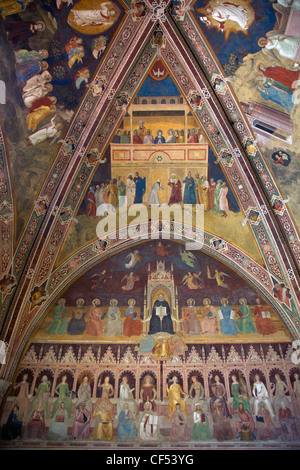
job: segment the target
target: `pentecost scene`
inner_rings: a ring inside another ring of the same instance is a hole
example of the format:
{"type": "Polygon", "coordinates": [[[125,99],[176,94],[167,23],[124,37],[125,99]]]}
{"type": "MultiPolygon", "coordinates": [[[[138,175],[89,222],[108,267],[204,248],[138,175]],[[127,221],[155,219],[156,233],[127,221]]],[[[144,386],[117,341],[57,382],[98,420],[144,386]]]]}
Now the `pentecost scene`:
{"type": "Polygon", "coordinates": [[[300,312],[299,164],[300,14],[300,0],[0,0],[0,39],[2,55],[0,82],[0,449],[18,450],[75,449],[159,449],[294,450],[300,448],[300,312]]]}

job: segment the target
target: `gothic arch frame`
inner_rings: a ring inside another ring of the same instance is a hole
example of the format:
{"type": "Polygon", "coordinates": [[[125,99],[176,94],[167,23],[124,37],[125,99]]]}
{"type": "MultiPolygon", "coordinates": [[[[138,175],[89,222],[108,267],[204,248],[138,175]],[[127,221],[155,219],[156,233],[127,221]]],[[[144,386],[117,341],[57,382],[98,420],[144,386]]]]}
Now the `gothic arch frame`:
{"type": "MultiPolygon", "coordinates": [[[[27,325],[26,329],[21,325],[25,330],[21,339],[15,346],[14,355],[10,357],[6,364],[7,368],[6,380],[13,382],[14,378],[18,372],[19,365],[29,346],[32,336],[38,327],[46,312],[68,288],[86,272],[104,260],[128,248],[140,245],[144,243],[150,243],[154,240],[127,239],[122,241],[116,241],[116,243],[100,254],[94,251],[95,245],[95,241],[82,249],[82,252],[89,249],[93,256],[85,258],[79,256],[76,268],[73,267],[73,271],[67,278],[62,276],[60,283],[55,284],[51,294],[41,306],[36,313],[33,321],[27,325]]],[[[245,280],[257,291],[259,296],[263,297],[272,307],[284,322],[292,335],[296,335],[297,331],[293,331],[293,322],[289,322],[289,318],[285,309],[280,305],[272,294],[272,283],[269,277],[269,272],[258,264],[253,262],[250,257],[238,248],[233,246],[229,246],[229,253],[222,253],[212,249],[208,240],[201,249],[206,254],[221,262],[233,270],[245,280]],[[246,269],[245,264],[252,268],[252,272],[246,269]],[[263,286],[263,278],[265,284],[269,284],[269,289],[263,286]],[[239,258],[239,265],[238,267],[235,258],[239,258]],[[251,259],[252,265],[248,264],[251,259]]],[[[49,285],[58,273],[67,269],[68,264],[73,264],[74,259],[71,257],[60,266],[49,280],[49,285]]],[[[181,244],[191,241],[187,238],[183,238],[183,240],[174,240],[174,242],[181,244]]],[[[210,235],[205,231],[205,238],[210,235]]]]}

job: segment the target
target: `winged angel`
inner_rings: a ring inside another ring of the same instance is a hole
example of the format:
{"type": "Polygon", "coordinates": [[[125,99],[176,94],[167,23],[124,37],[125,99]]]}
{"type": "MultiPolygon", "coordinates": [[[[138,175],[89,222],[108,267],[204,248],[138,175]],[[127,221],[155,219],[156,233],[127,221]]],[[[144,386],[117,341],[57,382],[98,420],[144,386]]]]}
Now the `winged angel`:
{"type": "Polygon", "coordinates": [[[195,262],[197,259],[192,253],[186,250],[180,252],[180,256],[183,262],[184,261],[188,266],[193,267],[194,267],[195,263],[195,262]]]}
{"type": "Polygon", "coordinates": [[[207,275],[208,279],[215,279],[219,287],[228,288],[228,285],[225,281],[225,277],[230,277],[229,275],[223,272],[221,272],[217,269],[215,269],[215,273],[213,274],[211,274],[209,266],[207,266],[207,275]]]}

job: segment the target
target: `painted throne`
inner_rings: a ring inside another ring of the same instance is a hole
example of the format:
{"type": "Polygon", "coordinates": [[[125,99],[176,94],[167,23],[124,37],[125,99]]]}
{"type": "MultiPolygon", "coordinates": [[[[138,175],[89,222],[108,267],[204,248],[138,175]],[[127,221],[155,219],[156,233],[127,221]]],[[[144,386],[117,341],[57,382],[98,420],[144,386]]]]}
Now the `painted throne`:
{"type": "MultiPolygon", "coordinates": [[[[178,302],[178,292],[174,280],[173,263],[170,270],[166,270],[165,265],[165,261],[157,261],[155,271],[151,271],[151,267],[149,262],[148,269],[148,273],[147,284],[144,290],[144,308],[143,331],[148,332],[149,330],[149,325],[152,314],[152,310],[155,302],[162,293],[165,299],[169,303],[174,332],[177,333],[180,329],[178,302]]],[[[165,312],[161,312],[162,317],[165,312]]]]}

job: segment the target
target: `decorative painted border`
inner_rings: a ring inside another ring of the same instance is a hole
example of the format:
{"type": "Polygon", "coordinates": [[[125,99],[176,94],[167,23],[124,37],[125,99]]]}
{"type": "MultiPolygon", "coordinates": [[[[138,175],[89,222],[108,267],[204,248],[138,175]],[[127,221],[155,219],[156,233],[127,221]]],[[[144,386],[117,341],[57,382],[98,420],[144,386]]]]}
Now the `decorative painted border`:
{"type": "Polygon", "coordinates": [[[16,280],[12,273],[12,267],[14,244],[14,224],[15,220],[14,213],[14,204],[11,181],[11,175],[9,165],[9,160],[2,127],[0,124],[0,244],[1,248],[0,259],[0,327],[2,326],[5,320],[5,314],[8,308],[12,296],[16,287],[16,280]]]}

